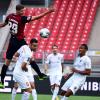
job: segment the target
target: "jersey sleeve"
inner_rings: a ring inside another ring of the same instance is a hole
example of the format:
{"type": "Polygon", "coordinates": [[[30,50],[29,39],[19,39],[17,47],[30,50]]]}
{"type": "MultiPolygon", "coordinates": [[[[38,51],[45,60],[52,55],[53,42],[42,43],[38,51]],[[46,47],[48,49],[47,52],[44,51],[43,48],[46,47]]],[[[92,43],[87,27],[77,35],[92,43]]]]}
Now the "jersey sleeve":
{"type": "Polygon", "coordinates": [[[31,21],[32,17],[33,16],[22,16],[21,21],[23,22],[21,23],[26,23],[31,21]]]}
{"type": "Polygon", "coordinates": [[[87,69],[91,69],[91,59],[89,58],[88,57],[85,61],[85,68],[87,69]]]}
{"type": "Polygon", "coordinates": [[[17,52],[20,54],[22,53],[23,47],[23,45],[20,49],[19,48],[17,52]]]}
{"type": "Polygon", "coordinates": [[[8,23],[9,19],[9,16],[7,16],[5,20],[5,23],[8,23]]]}

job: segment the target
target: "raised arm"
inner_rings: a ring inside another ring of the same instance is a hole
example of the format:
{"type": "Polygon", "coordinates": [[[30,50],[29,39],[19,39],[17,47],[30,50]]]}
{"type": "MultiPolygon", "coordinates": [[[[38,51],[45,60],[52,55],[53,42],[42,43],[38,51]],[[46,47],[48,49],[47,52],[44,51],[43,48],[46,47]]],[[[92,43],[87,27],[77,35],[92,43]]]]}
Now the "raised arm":
{"type": "Polygon", "coordinates": [[[45,12],[40,14],[41,15],[33,16],[31,20],[32,21],[39,19],[44,16],[52,12],[54,12],[54,10],[55,9],[51,8],[49,10],[45,12]]]}
{"type": "Polygon", "coordinates": [[[7,23],[5,21],[4,23],[0,23],[0,28],[1,28],[7,25],[7,23]]]}
{"type": "Polygon", "coordinates": [[[74,68],[72,68],[72,71],[83,75],[90,75],[91,73],[91,69],[86,69],[82,71],[78,70],[74,68]]]}

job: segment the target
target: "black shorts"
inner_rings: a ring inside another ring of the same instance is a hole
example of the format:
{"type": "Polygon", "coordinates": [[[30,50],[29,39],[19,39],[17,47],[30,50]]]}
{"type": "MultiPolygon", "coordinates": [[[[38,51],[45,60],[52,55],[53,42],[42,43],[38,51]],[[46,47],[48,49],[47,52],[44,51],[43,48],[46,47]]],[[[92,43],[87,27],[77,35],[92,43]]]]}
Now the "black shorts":
{"type": "Polygon", "coordinates": [[[16,37],[12,36],[11,36],[8,47],[6,54],[6,59],[7,59],[11,60],[16,51],[21,47],[21,46],[26,45],[26,41],[24,39],[20,40],[19,41],[16,37]]]}

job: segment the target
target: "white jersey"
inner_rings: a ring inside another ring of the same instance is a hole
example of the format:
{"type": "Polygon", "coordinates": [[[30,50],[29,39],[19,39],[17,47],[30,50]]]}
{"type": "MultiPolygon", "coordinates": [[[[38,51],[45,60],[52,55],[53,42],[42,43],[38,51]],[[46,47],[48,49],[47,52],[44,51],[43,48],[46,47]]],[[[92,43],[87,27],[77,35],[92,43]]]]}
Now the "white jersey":
{"type": "Polygon", "coordinates": [[[57,55],[55,55],[52,53],[53,54],[49,54],[47,57],[47,59],[45,63],[48,64],[48,68],[49,68],[48,72],[51,76],[53,73],[53,75],[57,74],[55,75],[62,75],[62,67],[61,63],[63,63],[63,54],[57,53],[57,55]]]}
{"type": "MultiPolygon", "coordinates": [[[[87,56],[86,55],[82,57],[77,57],[74,63],[74,67],[78,70],[83,71],[86,69],[91,69],[91,59],[87,56]]],[[[86,78],[86,75],[84,75],[77,73],[73,73],[77,76],[80,76],[81,79],[83,77],[86,78]]]]}
{"type": "MultiPolygon", "coordinates": [[[[33,53],[29,47],[28,45],[25,45],[23,46],[17,51],[20,55],[17,61],[15,66],[13,74],[14,73],[22,73],[22,74],[26,71],[23,71],[21,67],[23,62],[26,62],[27,64],[28,65],[31,57],[32,57],[33,53]]],[[[29,66],[27,66],[27,67],[28,67],[29,66]]]]}
{"type": "MultiPolygon", "coordinates": [[[[74,95],[78,89],[83,85],[86,79],[86,75],[83,75],[78,73],[74,73],[65,83],[62,87],[62,90],[67,91],[69,88],[73,93],[74,95]]],[[[86,69],[91,69],[91,61],[89,57],[85,55],[86,56],[81,57],[77,57],[74,63],[74,67],[78,70],[83,71],[86,69]]]]}

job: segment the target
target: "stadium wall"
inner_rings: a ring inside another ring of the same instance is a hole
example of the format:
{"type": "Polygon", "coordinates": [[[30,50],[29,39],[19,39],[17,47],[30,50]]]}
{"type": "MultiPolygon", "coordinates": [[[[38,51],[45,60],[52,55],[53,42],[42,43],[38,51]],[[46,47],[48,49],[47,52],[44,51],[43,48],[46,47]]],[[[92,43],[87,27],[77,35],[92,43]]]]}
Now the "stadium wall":
{"type": "MultiPolygon", "coordinates": [[[[81,88],[76,94],[76,95],[85,96],[100,96],[100,78],[98,77],[93,78],[95,77],[87,77],[87,79],[85,83],[81,88]]],[[[51,94],[50,84],[49,83],[49,79],[48,78],[44,80],[40,81],[39,81],[37,76],[33,77],[35,78],[36,89],[38,94],[51,94]]],[[[6,93],[10,93],[12,91],[13,83],[13,78],[10,74],[9,76],[6,76],[5,81],[5,89],[0,89],[1,94],[2,92],[6,93]]],[[[61,87],[63,85],[66,80],[63,78],[61,83],[61,87]]],[[[18,92],[21,93],[21,89],[19,87],[18,92]]]]}
{"type": "Polygon", "coordinates": [[[89,40],[88,47],[89,45],[89,49],[94,50],[100,50],[100,45],[99,47],[100,39],[100,0],[99,2],[99,6],[97,10],[96,16],[94,21],[91,33],[89,40]]]}

